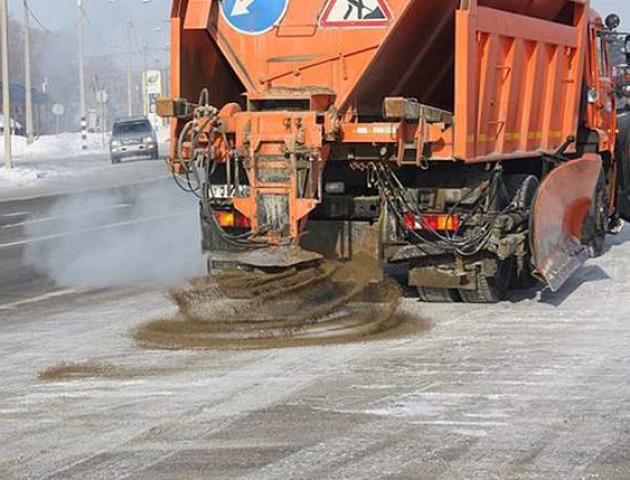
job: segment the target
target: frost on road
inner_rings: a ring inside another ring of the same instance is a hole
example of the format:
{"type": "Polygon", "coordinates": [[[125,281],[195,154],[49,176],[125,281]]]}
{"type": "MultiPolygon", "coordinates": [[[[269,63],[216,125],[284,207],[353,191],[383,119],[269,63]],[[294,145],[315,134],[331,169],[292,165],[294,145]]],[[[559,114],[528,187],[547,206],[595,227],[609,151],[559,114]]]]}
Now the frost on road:
{"type": "Polygon", "coordinates": [[[131,332],[150,319],[176,312],[164,291],[103,291],[0,310],[1,383],[0,388],[0,478],[269,479],[381,479],[517,479],[630,478],[630,322],[627,315],[630,308],[630,230],[622,235],[609,239],[610,252],[601,259],[589,262],[557,295],[527,292],[495,306],[426,305],[407,298],[400,308],[413,327],[399,335],[374,340],[344,344],[241,351],[142,349],[135,344],[131,332]]]}

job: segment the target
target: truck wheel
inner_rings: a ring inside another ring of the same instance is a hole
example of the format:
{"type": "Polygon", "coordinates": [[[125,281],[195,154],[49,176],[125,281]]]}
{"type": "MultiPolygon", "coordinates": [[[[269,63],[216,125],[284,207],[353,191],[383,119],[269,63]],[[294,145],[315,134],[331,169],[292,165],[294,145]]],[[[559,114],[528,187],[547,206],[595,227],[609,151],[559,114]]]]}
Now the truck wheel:
{"type": "MultiPolygon", "coordinates": [[[[518,175],[509,175],[505,177],[505,183],[513,208],[517,210],[530,210],[536,196],[540,183],[538,178],[532,175],[520,174],[518,175]]],[[[518,290],[522,290],[530,288],[536,284],[537,280],[532,274],[532,264],[531,247],[528,239],[525,246],[525,254],[521,257],[516,257],[514,263],[512,281],[510,287],[518,290]]],[[[529,224],[525,227],[529,228],[529,224]]]]}
{"type": "Polygon", "coordinates": [[[582,243],[588,250],[590,258],[594,258],[603,255],[605,247],[605,239],[608,228],[609,214],[609,199],[607,190],[605,173],[602,169],[597,185],[591,208],[584,221],[582,232],[582,243]]]}
{"type": "Polygon", "coordinates": [[[480,273],[477,277],[477,290],[459,290],[459,294],[465,303],[496,303],[505,299],[512,279],[514,267],[514,258],[509,258],[503,261],[497,260],[497,268],[495,274],[487,276],[480,273]]]}
{"type": "Polygon", "coordinates": [[[459,296],[457,290],[453,289],[438,288],[430,287],[417,287],[419,299],[424,302],[429,303],[451,303],[459,301],[459,296]]]}

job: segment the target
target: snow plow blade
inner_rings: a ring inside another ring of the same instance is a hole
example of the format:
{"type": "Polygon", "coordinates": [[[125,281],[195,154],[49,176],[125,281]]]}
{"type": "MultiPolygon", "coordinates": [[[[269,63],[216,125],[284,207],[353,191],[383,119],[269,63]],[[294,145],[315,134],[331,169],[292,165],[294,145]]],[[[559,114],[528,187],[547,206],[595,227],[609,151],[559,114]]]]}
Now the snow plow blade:
{"type": "Polygon", "coordinates": [[[588,154],[583,157],[563,164],[551,172],[541,183],[533,208],[531,246],[535,270],[534,275],[547,284],[552,291],[557,291],[566,281],[588,258],[587,249],[581,245],[582,231],[584,220],[589,211],[602,166],[601,158],[597,155],[588,154]]]}

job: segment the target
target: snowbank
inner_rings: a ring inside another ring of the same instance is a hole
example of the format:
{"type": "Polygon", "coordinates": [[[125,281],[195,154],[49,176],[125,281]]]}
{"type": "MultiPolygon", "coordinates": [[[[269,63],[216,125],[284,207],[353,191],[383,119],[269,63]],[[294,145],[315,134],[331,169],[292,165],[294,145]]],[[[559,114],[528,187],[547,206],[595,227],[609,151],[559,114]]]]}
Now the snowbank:
{"type": "MultiPolygon", "coordinates": [[[[106,169],[120,169],[110,163],[109,146],[110,134],[105,135],[105,143],[100,133],[88,134],[87,143],[87,150],[82,150],[81,133],[63,133],[56,135],[42,136],[29,146],[25,137],[17,136],[12,136],[13,170],[7,171],[3,168],[4,158],[4,139],[0,135],[0,188],[31,186],[37,185],[46,179],[76,178],[93,174],[97,174],[106,169]]],[[[170,137],[170,131],[168,127],[162,127],[156,130],[158,138],[160,153],[166,154],[170,137]]]]}
{"type": "MultiPolygon", "coordinates": [[[[109,137],[106,135],[104,147],[101,134],[88,134],[87,150],[82,150],[81,133],[63,133],[58,135],[42,136],[29,146],[24,137],[12,136],[13,163],[15,168],[7,172],[0,163],[0,186],[17,186],[30,185],[40,180],[52,178],[79,176],[96,169],[107,168],[110,164],[108,156],[108,147],[109,137]]],[[[0,162],[4,163],[4,139],[0,137],[0,162]]]]}
{"type": "Polygon", "coordinates": [[[162,126],[157,129],[156,130],[157,137],[161,147],[162,147],[162,144],[167,144],[170,140],[170,127],[166,126],[162,126]]]}

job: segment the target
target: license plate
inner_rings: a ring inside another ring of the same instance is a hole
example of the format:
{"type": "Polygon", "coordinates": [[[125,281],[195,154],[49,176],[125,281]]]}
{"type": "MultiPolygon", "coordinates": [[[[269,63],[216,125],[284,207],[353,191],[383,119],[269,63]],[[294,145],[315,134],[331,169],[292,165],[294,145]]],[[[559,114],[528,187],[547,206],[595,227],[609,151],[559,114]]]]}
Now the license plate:
{"type": "Polygon", "coordinates": [[[250,190],[249,186],[240,186],[237,188],[233,186],[223,185],[211,185],[210,188],[210,198],[221,199],[227,199],[239,197],[245,197],[249,196],[249,192],[250,190]]]}

